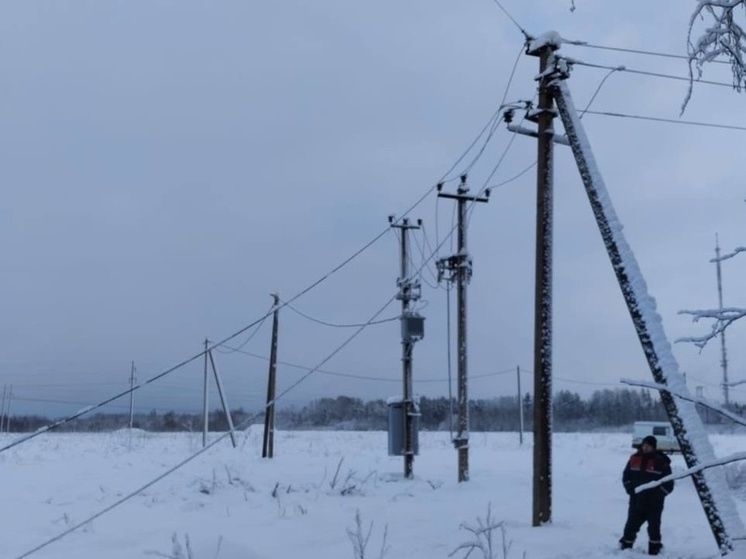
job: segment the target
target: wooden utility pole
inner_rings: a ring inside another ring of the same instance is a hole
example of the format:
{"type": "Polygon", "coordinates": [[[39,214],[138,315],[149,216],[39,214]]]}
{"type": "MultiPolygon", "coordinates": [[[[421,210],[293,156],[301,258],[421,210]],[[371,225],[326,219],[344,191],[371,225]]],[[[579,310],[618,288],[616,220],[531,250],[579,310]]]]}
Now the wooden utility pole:
{"type": "Polygon", "coordinates": [[[279,309],[279,294],[272,294],[274,301],[273,323],[269,367],[268,375],[267,398],[265,410],[265,414],[262,458],[273,458],[273,453],[275,410],[276,372],[277,358],[278,327],[279,309]]]}
{"type": "Polygon", "coordinates": [[[411,224],[408,218],[404,218],[399,224],[395,222],[394,216],[388,216],[391,227],[401,230],[400,247],[400,275],[397,283],[399,290],[397,297],[402,302],[402,313],[400,319],[401,326],[402,346],[403,389],[402,406],[403,436],[404,477],[410,480],[413,476],[413,465],[415,453],[414,444],[414,419],[416,412],[413,398],[412,371],[412,356],[415,342],[421,339],[423,333],[420,328],[416,327],[422,325],[422,317],[410,310],[410,302],[418,300],[420,296],[420,284],[418,280],[410,277],[409,268],[408,230],[421,228],[422,221],[418,220],[416,225],[411,224]]]}
{"type": "Polygon", "coordinates": [[[441,272],[447,268],[456,279],[457,289],[457,348],[458,362],[457,373],[458,377],[457,398],[458,415],[456,436],[453,441],[458,453],[458,482],[469,481],[468,443],[469,439],[468,380],[467,365],[467,286],[472,274],[472,261],[467,249],[467,221],[466,216],[467,202],[487,202],[489,197],[489,190],[485,190],[485,196],[472,196],[468,194],[469,190],[466,184],[467,175],[460,176],[461,181],[456,194],[442,192],[442,183],[438,185],[438,197],[453,199],[457,200],[458,217],[457,254],[438,261],[438,267],[441,272]]]}
{"type": "Polygon", "coordinates": [[[208,347],[209,343],[207,339],[205,339],[204,344],[205,348],[204,353],[204,364],[203,387],[203,429],[202,446],[205,447],[207,443],[209,424],[208,395],[208,347]]]}
{"type": "MultiPolygon", "coordinates": [[[[726,347],[725,329],[720,331],[721,351],[721,364],[723,379],[723,385],[724,407],[729,410],[730,409],[729,394],[728,365],[726,347]]],[[[721,270],[721,264],[719,240],[716,233],[716,256],[715,260],[716,266],[717,285],[719,309],[722,314],[723,308],[722,275],[721,270]]]]}
{"type": "Polygon", "coordinates": [[[543,44],[538,49],[528,51],[529,55],[538,56],[540,60],[539,81],[539,98],[537,116],[538,133],[536,241],[534,339],[534,415],[533,480],[533,527],[551,521],[551,494],[552,484],[551,475],[552,331],[552,266],[553,214],[553,150],[554,142],[553,121],[554,117],[553,98],[548,86],[551,77],[547,73],[556,45],[543,44]]]}

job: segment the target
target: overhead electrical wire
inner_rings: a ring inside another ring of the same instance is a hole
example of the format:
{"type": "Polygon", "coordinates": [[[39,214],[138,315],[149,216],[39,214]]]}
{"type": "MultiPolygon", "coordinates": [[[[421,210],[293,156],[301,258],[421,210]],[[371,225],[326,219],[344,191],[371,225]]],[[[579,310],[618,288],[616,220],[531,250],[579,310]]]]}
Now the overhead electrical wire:
{"type": "Polygon", "coordinates": [[[461,175],[469,172],[484,153],[501,121],[500,116],[505,106],[505,103],[518,65],[523,56],[523,46],[521,46],[513,65],[499,107],[493,116],[490,131],[482,146],[470,163],[460,174],[461,175]]]}
{"type": "Polygon", "coordinates": [[[590,110],[585,113],[595,115],[616,117],[650,121],[682,125],[705,127],[743,131],[746,131],[746,126],[729,125],[723,124],[711,123],[692,121],[687,121],[657,117],[627,114],[607,111],[590,111],[590,110]]]}
{"type": "MultiPolygon", "coordinates": [[[[426,269],[432,277],[436,284],[434,285],[429,282],[424,276],[424,275],[421,271],[419,275],[419,280],[424,283],[429,287],[436,290],[438,289],[437,280],[437,275],[430,266],[426,265],[426,266],[420,268],[420,270],[426,269]]],[[[425,253],[426,248],[424,239],[422,243],[418,242],[416,235],[415,237],[414,235],[413,240],[422,261],[426,258],[425,253]]]]}
{"type": "Polygon", "coordinates": [[[492,0],[495,5],[502,11],[519,30],[523,34],[526,39],[531,39],[532,37],[528,33],[517,21],[503,5],[499,0],[492,0]]]}
{"type": "MultiPolygon", "coordinates": [[[[588,48],[595,49],[628,53],[633,54],[645,55],[659,57],[684,60],[689,61],[691,57],[684,55],[679,55],[648,50],[614,47],[589,43],[584,41],[563,39],[563,44],[588,48]]],[[[730,65],[730,62],[721,60],[711,60],[712,63],[726,64],[730,65]]]]}
{"type": "Polygon", "coordinates": [[[613,66],[586,62],[568,57],[562,57],[564,60],[573,65],[595,68],[613,70],[635,74],[679,81],[689,82],[693,81],[699,84],[705,84],[733,88],[733,83],[713,81],[694,78],[693,80],[688,77],[634,69],[627,67],[623,65],[613,66]]]}
{"type": "MultiPolygon", "coordinates": [[[[315,318],[299,310],[290,304],[286,304],[285,307],[289,308],[290,310],[308,320],[321,325],[337,328],[346,328],[359,327],[364,324],[369,325],[375,325],[389,322],[400,319],[400,316],[397,316],[379,320],[368,323],[349,323],[345,324],[329,322],[315,318]]],[[[232,351],[236,351],[240,350],[240,346],[238,349],[232,349],[232,351]]]]}
{"type": "Polygon", "coordinates": [[[584,110],[579,114],[579,119],[582,119],[585,114],[590,108],[596,98],[609,77],[615,72],[619,70],[618,68],[612,68],[604,77],[599,84],[590,99],[584,110]]]}
{"type": "MultiPolygon", "coordinates": [[[[238,348],[242,348],[249,344],[252,339],[256,336],[263,326],[267,319],[273,311],[274,307],[274,302],[270,307],[270,309],[266,312],[264,316],[255,328],[253,332],[249,335],[247,339],[238,346],[238,348]]],[[[218,347],[216,349],[219,353],[228,354],[232,351],[225,351],[218,347]]]]}
{"type": "MultiPolygon", "coordinates": [[[[401,383],[401,377],[396,378],[392,377],[382,377],[367,375],[361,375],[327,370],[318,368],[316,373],[339,377],[370,381],[401,383]]],[[[511,368],[491,373],[487,373],[472,375],[468,378],[488,378],[501,375],[516,370],[511,368]]],[[[312,367],[284,361],[277,360],[277,364],[287,367],[299,369],[307,371],[312,369],[312,367]]],[[[265,361],[269,361],[269,357],[259,354],[242,350],[237,352],[251,357],[265,361]]],[[[448,382],[448,379],[419,379],[414,381],[416,383],[435,383],[448,382]]]]}
{"type": "Polygon", "coordinates": [[[489,186],[490,189],[495,189],[510,183],[516,180],[531,170],[536,167],[537,163],[535,161],[515,175],[499,183],[489,186]]]}

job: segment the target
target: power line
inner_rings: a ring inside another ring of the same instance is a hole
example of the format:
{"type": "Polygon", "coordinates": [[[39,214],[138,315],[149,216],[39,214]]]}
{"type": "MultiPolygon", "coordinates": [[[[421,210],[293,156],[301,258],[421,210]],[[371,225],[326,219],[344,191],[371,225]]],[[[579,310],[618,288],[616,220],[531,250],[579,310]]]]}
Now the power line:
{"type": "Polygon", "coordinates": [[[682,81],[689,82],[693,81],[699,84],[705,84],[733,88],[733,84],[730,83],[705,80],[655,72],[633,69],[622,65],[618,66],[611,66],[586,62],[566,57],[564,59],[570,64],[594,68],[613,70],[635,74],[656,77],[678,81],[682,81]]]}
{"type": "Polygon", "coordinates": [[[357,323],[347,324],[333,323],[321,320],[302,312],[290,304],[286,304],[285,306],[297,314],[315,323],[330,327],[339,328],[346,328],[359,327],[363,325],[373,325],[385,323],[400,319],[399,316],[392,317],[367,323],[357,323]]]}
{"type": "Polygon", "coordinates": [[[614,72],[618,71],[618,68],[612,68],[604,77],[599,84],[585,108],[580,114],[579,117],[581,120],[584,115],[590,108],[603,86],[607,80],[614,72]]]}
{"type": "MultiPolygon", "coordinates": [[[[265,314],[254,330],[243,343],[237,347],[241,348],[245,347],[257,334],[261,329],[266,320],[272,311],[274,304],[274,302],[270,307],[270,308],[265,314]]],[[[217,351],[221,353],[227,354],[232,353],[229,351],[221,351],[220,348],[216,348],[217,351]]]]}
{"type": "MultiPolygon", "coordinates": [[[[613,51],[652,56],[676,59],[690,61],[689,57],[685,55],[679,55],[668,53],[664,53],[655,51],[606,46],[588,43],[584,41],[574,40],[563,40],[562,43],[571,45],[595,49],[613,51]]],[[[730,64],[730,62],[721,60],[713,60],[707,63],[730,64]]]]}
{"type": "Polygon", "coordinates": [[[494,4],[496,4],[504,13],[516,27],[517,27],[527,40],[532,38],[525,30],[508,11],[502,4],[499,0],[492,0],[494,4]]]}
{"type": "Polygon", "coordinates": [[[490,189],[495,189],[505,185],[516,180],[531,170],[538,164],[535,161],[515,175],[508,179],[499,183],[489,186],[490,189]]]}
{"type": "Polygon", "coordinates": [[[729,125],[721,124],[692,121],[686,121],[656,117],[626,114],[606,111],[589,111],[591,110],[585,112],[589,114],[643,120],[684,125],[705,127],[746,131],[746,126],[729,125]]]}
{"type": "MultiPolygon", "coordinates": [[[[316,373],[345,378],[350,378],[360,380],[401,383],[401,378],[385,377],[378,377],[333,371],[317,368],[316,373]]],[[[514,372],[515,368],[511,368],[495,372],[469,376],[471,378],[488,378],[514,372]]],[[[278,361],[278,365],[282,365],[287,367],[305,370],[311,370],[312,368],[304,365],[283,361],[278,361]]],[[[255,358],[268,361],[269,357],[243,350],[240,350],[236,352],[255,358]]],[[[421,379],[414,382],[421,383],[431,383],[448,382],[448,379],[421,379]]]]}
{"type": "MultiPolygon", "coordinates": [[[[425,280],[424,274],[420,271],[419,280],[425,284],[432,289],[436,290],[438,289],[437,280],[437,275],[430,266],[425,266],[420,268],[420,270],[426,269],[429,273],[432,278],[436,281],[436,285],[431,284],[426,278],[425,280]]],[[[419,254],[422,261],[424,261],[426,257],[425,255],[426,245],[423,234],[423,240],[421,244],[418,240],[416,236],[414,236],[414,244],[419,254]]],[[[424,227],[420,225],[420,230],[424,227]]]]}
{"type": "Polygon", "coordinates": [[[505,102],[519,62],[522,58],[523,52],[523,47],[522,45],[515,60],[499,106],[497,111],[493,116],[493,122],[489,133],[483,145],[471,162],[460,174],[468,173],[482,156],[499,125],[501,120],[499,115],[505,106],[505,102]]]}

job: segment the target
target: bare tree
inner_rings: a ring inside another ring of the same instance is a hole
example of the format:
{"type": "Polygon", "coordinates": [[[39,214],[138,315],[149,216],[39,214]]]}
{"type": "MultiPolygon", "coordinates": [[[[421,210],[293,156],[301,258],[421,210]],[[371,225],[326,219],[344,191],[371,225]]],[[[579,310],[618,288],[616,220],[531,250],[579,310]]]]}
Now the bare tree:
{"type": "Polygon", "coordinates": [[[734,87],[739,93],[746,85],[746,32],[743,26],[746,22],[746,0],[697,0],[697,5],[691,16],[688,29],[688,47],[690,82],[690,87],[682,107],[682,113],[691,97],[693,82],[701,77],[705,64],[724,58],[731,66],[734,87]],[[742,24],[739,24],[739,17],[742,17],[742,24]]]}

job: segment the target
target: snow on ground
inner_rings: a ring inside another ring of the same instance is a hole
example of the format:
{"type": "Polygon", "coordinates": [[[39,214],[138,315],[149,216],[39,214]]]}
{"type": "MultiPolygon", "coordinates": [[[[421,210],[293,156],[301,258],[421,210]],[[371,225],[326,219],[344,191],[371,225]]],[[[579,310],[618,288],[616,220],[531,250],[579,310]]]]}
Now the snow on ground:
{"type": "MultiPolygon", "coordinates": [[[[169,476],[80,529],[28,556],[41,559],[131,559],[139,557],[179,557],[178,545],[186,558],[186,535],[196,559],[354,558],[347,529],[354,529],[357,510],[365,530],[374,523],[365,557],[378,558],[384,533],[387,529],[387,558],[442,559],[474,537],[460,525],[484,520],[490,506],[493,519],[503,522],[508,554],[503,551],[501,531],[495,530],[495,555],[499,559],[582,559],[631,558],[639,555],[615,550],[625,518],[627,498],[619,478],[631,448],[628,434],[555,434],[553,449],[553,522],[546,526],[532,528],[532,451],[530,434],[520,446],[517,433],[471,433],[470,482],[458,484],[456,454],[446,433],[420,433],[420,454],[414,462],[415,480],[402,479],[403,458],[388,456],[386,432],[277,432],[274,459],[261,459],[262,427],[255,426],[239,435],[237,450],[226,439],[169,476]]],[[[2,508],[0,527],[0,559],[15,559],[147,483],[201,448],[201,433],[157,434],[135,431],[131,441],[127,431],[103,434],[45,434],[1,454],[2,508]]],[[[691,481],[680,481],[666,503],[663,519],[664,557],[694,559],[720,557],[691,481]]],[[[714,435],[711,439],[718,457],[743,450],[746,435],[714,435]]],[[[682,456],[673,456],[673,471],[684,469],[682,456]]],[[[746,503],[740,496],[736,503],[742,519],[746,511],[746,503]]],[[[636,548],[647,547],[647,534],[641,533],[636,548]]],[[[0,444],[16,437],[0,434],[0,444]]],[[[481,559],[483,554],[476,550],[469,558],[481,559]]],[[[452,557],[465,557],[464,550],[452,557]]]]}

